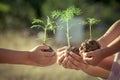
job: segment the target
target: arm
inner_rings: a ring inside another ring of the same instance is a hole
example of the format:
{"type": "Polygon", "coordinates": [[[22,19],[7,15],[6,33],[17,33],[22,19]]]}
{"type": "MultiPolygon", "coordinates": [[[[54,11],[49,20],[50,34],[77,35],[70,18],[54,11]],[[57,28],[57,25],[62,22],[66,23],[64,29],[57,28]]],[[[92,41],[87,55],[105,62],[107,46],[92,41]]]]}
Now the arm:
{"type": "Polygon", "coordinates": [[[116,38],[120,35],[120,30],[119,32],[120,28],[120,20],[119,20],[115,22],[107,31],[103,36],[98,39],[98,42],[102,45],[100,46],[105,47],[110,43],[116,38]]]}
{"type": "Polygon", "coordinates": [[[19,51],[4,49],[0,49],[0,63],[16,64],[21,64],[28,65],[39,66],[43,67],[44,66],[48,66],[54,64],[56,61],[56,54],[53,52],[44,52],[41,50],[45,50],[50,49],[46,46],[38,46],[33,49],[34,50],[28,51],[19,51]]]}
{"type": "Polygon", "coordinates": [[[84,63],[82,57],[79,55],[75,55],[77,54],[70,52],[69,54],[66,50],[65,52],[65,49],[62,48],[58,50],[57,53],[59,54],[58,57],[58,63],[64,67],[66,68],[78,70],[81,70],[90,75],[104,78],[107,78],[109,74],[109,70],[107,70],[101,67],[97,66],[92,66],[84,63]]]}
{"type": "MultiPolygon", "coordinates": [[[[74,53],[70,53],[70,56],[72,57],[68,57],[69,62],[70,60],[69,65],[69,67],[70,69],[73,64],[74,66],[78,67],[73,69],[78,69],[76,70],[80,69],[86,73],[93,76],[98,77],[104,78],[108,78],[110,70],[108,70],[98,66],[94,66],[87,64],[85,64],[81,57],[82,56],[77,55],[74,53]]],[[[111,60],[111,57],[108,58],[111,60]]],[[[105,64],[108,65],[106,64],[111,64],[109,63],[105,64]]],[[[106,62],[108,62],[107,60],[106,62]]],[[[103,64],[105,65],[104,63],[103,64]]]]}
{"type": "Polygon", "coordinates": [[[98,41],[102,47],[103,48],[93,51],[89,52],[85,54],[83,52],[84,57],[83,55],[84,59],[85,60],[90,64],[95,65],[96,65],[106,57],[114,54],[119,51],[120,51],[120,47],[119,49],[120,45],[120,30],[119,32],[120,28],[120,20],[119,20],[117,21],[116,21],[104,35],[98,39],[98,41]],[[93,57],[93,59],[91,58],[91,59],[87,57],[91,57],[89,56],[93,57]]]}
{"type": "Polygon", "coordinates": [[[30,53],[30,51],[17,51],[5,49],[0,49],[0,63],[9,63],[13,64],[11,63],[18,64],[16,63],[21,64],[23,64],[21,63],[26,64],[28,61],[28,57],[30,53]]]}
{"type": "Polygon", "coordinates": [[[99,77],[106,79],[108,78],[110,72],[109,71],[97,66],[85,65],[88,67],[86,68],[83,67],[83,69],[81,66],[81,70],[88,74],[92,76],[99,77]]]}
{"type": "Polygon", "coordinates": [[[120,35],[113,41],[105,48],[106,52],[105,54],[104,52],[100,55],[104,58],[105,57],[106,57],[110,56],[114,54],[119,51],[120,51],[120,35]],[[104,53],[104,56],[101,55],[103,55],[104,53]]]}
{"type": "Polygon", "coordinates": [[[110,43],[107,47],[93,51],[87,52],[88,53],[83,53],[83,57],[85,61],[86,61],[90,64],[93,65],[97,65],[105,58],[114,54],[119,51],[120,51],[120,36],[117,38],[112,42],[111,41],[111,45],[110,43]]]}

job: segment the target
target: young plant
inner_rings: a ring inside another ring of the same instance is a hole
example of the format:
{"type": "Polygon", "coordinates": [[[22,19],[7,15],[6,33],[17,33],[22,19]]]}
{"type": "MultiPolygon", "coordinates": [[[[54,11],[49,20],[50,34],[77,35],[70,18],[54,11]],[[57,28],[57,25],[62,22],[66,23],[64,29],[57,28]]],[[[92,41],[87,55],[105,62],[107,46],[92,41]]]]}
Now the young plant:
{"type": "Polygon", "coordinates": [[[30,28],[38,28],[38,29],[42,28],[44,32],[43,45],[46,45],[47,37],[47,31],[49,30],[54,32],[52,33],[55,33],[56,25],[55,21],[53,19],[49,19],[51,18],[47,16],[47,17],[46,21],[44,21],[41,19],[33,19],[33,23],[32,21],[33,26],[30,28]]]}
{"type": "Polygon", "coordinates": [[[92,27],[95,23],[96,24],[101,20],[98,20],[94,18],[88,18],[87,21],[83,21],[83,24],[89,24],[89,28],[90,32],[89,30],[90,34],[89,32],[90,36],[89,40],[85,40],[81,45],[81,51],[86,52],[92,51],[100,48],[100,44],[95,40],[92,39],[92,27]]]}
{"type": "Polygon", "coordinates": [[[97,22],[101,21],[94,18],[89,18],[87,19],[89,26],[90,34],[90,38],[92,41],[92,27],[93,25],[99,23],[97,22]]]}
{"type": "Polygon", "coordinates": [[[53,11],[52,14],[53,14],[52,17],[54,18],[58,18],[59,17],[61,21],[66,23],[66,37],[68,46],[68,50],[71,46],[70,40],[71,38],[69,31],[70,29],[68,22],[70,21],[68,20],[74,19],[72,18],[76,15],[80,15],[81,14],[81,10],[78,8],[76,8],[73,6],[70,7],[65,10],[61,11],[56,10],[58,11],[53,11]]]}

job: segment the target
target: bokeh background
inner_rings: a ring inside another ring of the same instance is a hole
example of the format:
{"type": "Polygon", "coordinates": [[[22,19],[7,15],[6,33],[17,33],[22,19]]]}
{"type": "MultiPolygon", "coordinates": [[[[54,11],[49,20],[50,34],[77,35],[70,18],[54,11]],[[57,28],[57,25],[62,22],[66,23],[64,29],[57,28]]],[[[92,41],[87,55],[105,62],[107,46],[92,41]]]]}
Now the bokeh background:
{"type": "MultiPolygon", "coordinates": [[[[32,29],[29,27],[33,25],[31,23],[34,17],[35,18],[43,18],[51,14],[51,11],[56,10],[63,10],[69,7],[74,5],[76,7],[81,9],[82,11],[83,12],[81,17],[85,18],[88,17],[93,17],[97,18],[101,20],[99,24],[94,27],[93,28],[93,35],[94,39],[96,39],[103,35],[108,28],[116,21],[119,19],[120,19],[120,0],[0,0],[0,48],[4,48],[16,50],[29,50],[38,45],[41,43],[41,40],[38,40],[38,32],[41,31],[36,29],[32,29]]],[[[47,67],[41,68],[43,67],[38,67],[22,65],[4,64],[0,64],[0,80],[98,80],[98,78],[96,77],[91,76],[79,70],[79,71],[67,69],[65,69],[57,64],[47,67]]],[[[48,32],[50,39],[49,37],[48,44],[51,45],[55,50],[58,48],[63,46],[62,44],[61,46],[59,45],[54,43],[55,41],[55,36],[53,33],[49,32],[48,32]]],[[[88,27],[84,27],[84,35],[83,40],[88,38],[89,36],[89,32],[88,27]]]]}

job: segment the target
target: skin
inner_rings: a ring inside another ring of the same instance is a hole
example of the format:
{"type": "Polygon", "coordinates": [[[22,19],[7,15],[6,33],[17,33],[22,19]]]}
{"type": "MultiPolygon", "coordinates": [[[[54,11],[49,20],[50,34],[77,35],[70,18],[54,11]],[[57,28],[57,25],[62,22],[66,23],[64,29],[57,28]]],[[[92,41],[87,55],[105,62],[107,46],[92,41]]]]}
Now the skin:
{"type": "MultiPolygon", "coordinates": [[[[106,57],[102,58],[100,58],[102,57],[96,54],[95,57],[93,57],[93,56],[86,53],[87,54],[80,53],[80,55],[77,55],[74,53],[66,51],[66,48],[64,47],[62,48],[61,48],[57,50],[58,56],[58,60],[57,62],[65,68],[73,69],[77,70],[81,70],[90,75],[99,77],[104,78],[108,78],[112,65],[114,57],[111,53],[111,56],[106,57]],[[92,59],[94,58],[97,57],[95,58],[97,59],[92,59]],[[98,60],[96,61],[94,60],[98,60]],[[89,64],[93,64],[91,65],[89,64]],[[97,65],[96,65],[96,64],[99,64],[97,65]],[[95,66],[92,65],[95,65],[95,66]],[[94,63],[95,62],[95,64],[94,63]]],[[[117,30],[120,30],[120,20],[119,20],[117,21],[116,21],[104,35],[97,40],[101,46],[102,51],[105,51],[103,50],[107,48],[105,47],[108,47],[114,40],[115,39],[119,36],[120,32],[120,31],[117,30]]],[[[119,45],[116,42],[117,46],[119,45]]]]}
{"type": "Polygon", "coordinates": [[[100,49],[86,53],[83,53],[84,59],[86,62],[87,60],[87,64],[88,63],[95,66],[99,64],[103,59],[114,54],[115,54],[115,53],[120,51],[120,35],[118,38],[113,41],[111,45],[102,49],[100,49]],[[91,58],[90,59],[90,57],[91,57],[91,58]]]}
{"type": "Polygon", "coordinates": [[[58,61],[56,61],[60,64],[58,65],[61,65],[65,68],[79,70],[81,70],[90,75],[98,77],[98,76],[102,78],[107,78],[109,74],[109,71],[103,68],[97,66],[93,66],[85,63],[84,62],[81,56],[76,54],[72,52],[68,52],[64,46],[63,48],[61,48],[57,50],[58,56],[58,61]]]}
{"type": "Polygon", "coordinates": [[[83,57],[86,62],[87,60],[87,64],[88,63],[95,66],[99,64],[103,59],[114,54],[115,54],[115,53],[120,51],[120,30],[119,32],[120,28],[120,20],[117,21],[117,22],[113,24],[109,30],[99,39],[103,40],[99,42],[102,42],[100,43],[104,45],[102,46],[105,46],[100,49],[93,51],[85,53],[83,53],[83,57]],[[106,44],[102,43],[104,42],[106,42],[106,44]]]}
{"type": "Polygon", "coordinates": [[[49,49],[49,47],[41,45],[39,46],[38,46],[33,49],[29,51],[19,51],[4,49],[0,48],[0,63],[16,64],[30,65],[34,66],[38,66],[42,67],[51,65],[55,63],[57,58],[55,52],[44,52],[41,50],[45,50],[49,49]]]}

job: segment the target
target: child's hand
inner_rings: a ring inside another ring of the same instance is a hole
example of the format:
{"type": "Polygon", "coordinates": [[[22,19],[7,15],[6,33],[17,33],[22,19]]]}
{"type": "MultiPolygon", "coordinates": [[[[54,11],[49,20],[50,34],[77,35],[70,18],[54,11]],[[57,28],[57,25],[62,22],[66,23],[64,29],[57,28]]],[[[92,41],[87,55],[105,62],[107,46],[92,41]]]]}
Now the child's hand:
{"type": "Polygon", "coordinates": [[[67,47],[65,45],[64,47],[57,49],[57,54],[58,58],[57,62],[59,65],[63,65],[61,64],[66,61],[64,60],[67,58],[65,58],[68,54],[67,47]]]}
{"type": "Polygon", "coordinates": [[[58,65],[61,65],[65,68],[71,69],[80,70],[82,68],[86,68],[87,66],[83,61],[82,57],[81,56],[76,54],[72,52],[67,51],[67,48],[65,47],[63,47],[57,50],[58,57],[58,61],[56,61],[60,64],[58,65]]]}

